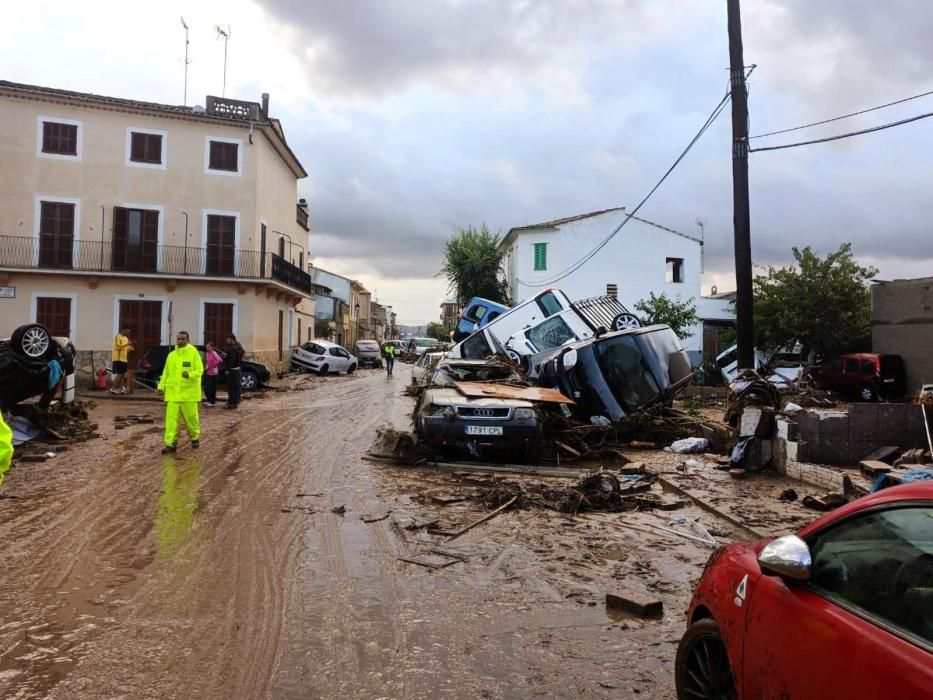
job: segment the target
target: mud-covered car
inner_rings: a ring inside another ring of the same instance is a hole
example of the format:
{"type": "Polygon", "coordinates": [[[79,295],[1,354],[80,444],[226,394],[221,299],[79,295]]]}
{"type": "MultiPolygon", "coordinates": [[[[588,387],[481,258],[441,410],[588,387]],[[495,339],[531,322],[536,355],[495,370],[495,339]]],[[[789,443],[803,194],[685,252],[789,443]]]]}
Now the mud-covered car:
{"type": "Polygon", "coordinates": [[[507,448],[525,454],[532,452],[541,435],[541,423],[537,408],[529,401],[491,397],[471,398],[460,393],[454,386],[456,382],[519,381],[523,378],[510,365],[494,360],[440,360],[416,406],[415,428],[420,440],[434,445],[448,447],[464,447],[470,454],[477,455],[483,449],[507,448]]]}
{"type": "Polygon", "coordinates": [[[53,337],[42,324],[32,323],[23,325],[14,330],[10,338],[0,340],[0,405],[9,406],[35,396],[40,396],[40,404],[48,405],[60,388],[62,403],[69,403],[74,400],[74,362],[76,351],[70,339],[62,337],[53,337]],[[57,361],[60,375],[57,381],[53,375],[53,361],[57,361]]]}
{"type": "Polygon", "coordinates": [[[541,386],[555,388],[576,403],[570,408],[577,417],[586,420],[598,415],[616,421],[631,413],[657,402],[665,401],[693,378],[693,370],[682,342],[666,324],[607,333],[581,341],[565,345],[544,356],[536,367],[537,381],[541,386]]]}

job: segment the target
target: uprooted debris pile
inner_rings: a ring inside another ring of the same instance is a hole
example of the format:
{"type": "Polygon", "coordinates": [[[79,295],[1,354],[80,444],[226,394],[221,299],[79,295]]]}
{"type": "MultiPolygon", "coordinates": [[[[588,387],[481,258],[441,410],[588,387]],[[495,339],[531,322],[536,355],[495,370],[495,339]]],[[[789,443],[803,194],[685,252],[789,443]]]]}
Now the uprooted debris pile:
{"type": "Polygon", "coordinates": [[[53,406],[47,409],[40,408],[38,404],[19,404],[13,408],[14,414],[25,417],[35,426],[41,430],[44,437],[62,441],[82,442],[99,436],[98,425],[90,420],[88,411],[97,405],[92,401],[76,401],[72,403],[53,406]]]}
{"type": "Polygon", "coordinates": [[[727,401],[727,407],[723,421],[731,427],[737,427],[744,409],[751,406],[772,408],[776,413],[781,408],[781,397],[778,388],[755,370],[746,369],[741,371],[731,385],[727,401]]]}

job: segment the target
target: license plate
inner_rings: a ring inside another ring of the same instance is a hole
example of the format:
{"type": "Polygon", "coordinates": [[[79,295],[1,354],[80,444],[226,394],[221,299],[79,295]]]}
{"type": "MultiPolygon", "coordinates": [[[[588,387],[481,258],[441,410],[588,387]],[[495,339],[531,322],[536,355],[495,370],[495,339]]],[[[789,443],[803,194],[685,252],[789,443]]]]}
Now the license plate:
{"type": "Polygon", "coordinates": [[[465,431],[467,435],[490,436],[499,436],[503,435],[503,428],[496,426],[466,426],[465,431]]]}

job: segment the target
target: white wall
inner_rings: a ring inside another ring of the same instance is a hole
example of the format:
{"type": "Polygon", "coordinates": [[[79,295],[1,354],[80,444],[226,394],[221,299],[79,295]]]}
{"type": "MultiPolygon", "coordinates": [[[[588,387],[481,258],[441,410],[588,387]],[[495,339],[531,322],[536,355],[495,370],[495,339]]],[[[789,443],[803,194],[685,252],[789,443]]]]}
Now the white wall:
{"type": "MultiPolygon", "coordinates": [[[[620,301],[635,313],[634,304],[651,293],[664,294],[671,298],[694,298],[702,318],[707,310],[716,313],[708,318],[732,318],[721,311],[722,301],[701,299],[701,250],[698,241],[636,219],[630,220],[603,249],[579,269],[560,281],[543,286],[533,287],[525,283],[543,283],[569,268],[600,243],[625,218],[625,211],[615,211],[567,223],[553,229],[540,229],[516,232],[516,238],[511,244],[505,264],[513,297],[517,303],[550,286],[560,288],[573,300],[606,294],[608,284],[617,284],[620,301]],[[683,283],[667,283],[667,257],[683,259],[683,283]],[[534,272],[534,243],[548,243],[547,271],[534,272]]],[[[699,324],[690,338],[684,338],[687,349],[695,356],[702,351],[702,328],[699,324]]]]}
{"type": "Polygon", "coordinates": [[[331,295],[349,305],[350,301],[350,281],[346,278],[326,271],[318,268],[312,268],[311,272],[312,282],[328,287],[332,290],[331,295]]]}

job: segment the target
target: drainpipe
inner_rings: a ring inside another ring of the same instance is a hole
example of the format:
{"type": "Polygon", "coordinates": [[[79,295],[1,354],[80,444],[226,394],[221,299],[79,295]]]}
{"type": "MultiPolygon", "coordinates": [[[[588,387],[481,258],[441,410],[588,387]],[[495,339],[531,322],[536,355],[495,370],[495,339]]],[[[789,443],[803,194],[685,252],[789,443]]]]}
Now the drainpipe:
{"type": "Polygon", "coordinates": [[[182,211],[185,218],[184,246],[184,255],[183,270],[183,274],[187,274],[187,258],[188,236],[188,214],[186,211],[182,211]]]}
{"type": "Polygon", "coordinates": [[[104,229],[105,223],[105,206],[101,203],[101,239],[100,262],[100,270],[103,271],[104,237],[105,233],[104,229]]]}

